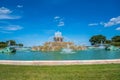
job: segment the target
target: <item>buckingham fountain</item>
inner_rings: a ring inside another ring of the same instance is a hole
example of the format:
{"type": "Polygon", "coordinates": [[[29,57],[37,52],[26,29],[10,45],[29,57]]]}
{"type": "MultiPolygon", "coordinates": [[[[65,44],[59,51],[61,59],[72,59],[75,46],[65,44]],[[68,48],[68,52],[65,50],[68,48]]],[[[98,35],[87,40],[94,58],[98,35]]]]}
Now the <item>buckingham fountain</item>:
{"type": "Polygon", "coordinates": [[[88,48],[84,46],[78,46],[73,43],[74,42],[71,42],[67,41],[69,42],[64,41],[64,37],[63,37],[61,32],[60,31],[56,31],[58,32],[55,32],[53,39],[53,41],[43,43],[45,44],[41,46],[34,46],[32,49],[32,51],[57,51],[68,52],[69,53],[73,51],[80,50],[85,50],[88,48]]]}

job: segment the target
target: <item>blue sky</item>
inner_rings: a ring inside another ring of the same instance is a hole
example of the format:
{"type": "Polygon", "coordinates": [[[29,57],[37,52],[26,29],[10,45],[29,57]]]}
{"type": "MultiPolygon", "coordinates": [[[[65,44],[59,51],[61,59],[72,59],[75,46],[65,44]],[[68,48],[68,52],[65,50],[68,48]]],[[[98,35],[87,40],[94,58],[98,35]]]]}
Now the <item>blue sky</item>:
{"type": "Polygon", "coordinates": [[[58,30],[62,32],[64,37],[67,41],[72,41],[76,44],[83,45],[81,44],[90,45],[89,40],[91,36],[99,34],[103,34],[104,35],[109,39],[115,35],[120,35],[120,4],[119,6],[120,0],[0,0],[0,41],[4,41],[13,39],[20,43],[24,43],[25,46],[41,45],[46,41],[51,41],[54,34],[58,30]]]}

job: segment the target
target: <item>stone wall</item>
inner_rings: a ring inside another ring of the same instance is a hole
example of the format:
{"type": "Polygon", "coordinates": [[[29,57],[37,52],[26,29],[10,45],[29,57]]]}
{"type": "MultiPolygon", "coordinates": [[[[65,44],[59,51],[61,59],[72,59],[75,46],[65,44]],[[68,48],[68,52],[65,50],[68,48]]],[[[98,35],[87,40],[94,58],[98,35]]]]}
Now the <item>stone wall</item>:
{"type": "Polygon", "coordinates": [[[73,50],[83,50],[88,49],[84,46],[77,46],[73,44],[75,43],[69,42],[46,42],[46,44],[45,42],[43,46],[36,46],[32,48],[32,51],[59,51],[64,48],[69,48],[73,50]]]}

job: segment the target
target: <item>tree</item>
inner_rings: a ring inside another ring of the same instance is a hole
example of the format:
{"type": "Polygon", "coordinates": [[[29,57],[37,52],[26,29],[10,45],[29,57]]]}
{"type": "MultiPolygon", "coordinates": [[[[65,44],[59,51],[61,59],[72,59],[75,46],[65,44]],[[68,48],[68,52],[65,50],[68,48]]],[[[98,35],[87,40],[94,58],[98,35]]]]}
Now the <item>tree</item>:
{"type": "Polygon", "coordinates": [[[23,47],[23,44],[20,43],[15,45],[18,45],[16,46],[23,47]]]}
{"type": "Polygon", "coordinates": [[[105,43],[107,44],[111,44],[113,42],[110,40],[106,40],[105,43]]]}
{"type": "Polygon", "coordinates": [[[112,45],[116,46],[120,46],[120,36],[116,36],[112,37],[112,45]]]}
{"type": "Polygon", "coordinates": [[[16,41],[13,40],[8,40],[8,41],[6,41],[6,44],[12,45],[11,46],[15,46],[16,45],[16,41]],[[10,44],[9,44],[10,43],[10,44]]]}
{"type": "Polygon", "coordinates": [[[91,43],[91,45],[96,45],[102,43],[100,42],[105,43],[106,39],[106,37],[102,35],[94,35],[96,36],[92,36],[89,40],[91,43]]]}
{"type": "Polygon", "coordinates": [[[5,42],[0,42],[0,48],[4,48],[8,46],[7,45],[5,42]]]}
{"type": "Polygon", "coordinates": [[[115,36],[112,38],[112,42],[120,42],[120,36],[115,36]]]}
{"type": "Polygon", "coordinates": [[[4,48],[10,45],[11,46],[16,46],[23,47],[23,44],[22,43],[16,44],[16,41],[12,40],[9,40],[5,42],[0,42],[0,48],[4,48]]]}

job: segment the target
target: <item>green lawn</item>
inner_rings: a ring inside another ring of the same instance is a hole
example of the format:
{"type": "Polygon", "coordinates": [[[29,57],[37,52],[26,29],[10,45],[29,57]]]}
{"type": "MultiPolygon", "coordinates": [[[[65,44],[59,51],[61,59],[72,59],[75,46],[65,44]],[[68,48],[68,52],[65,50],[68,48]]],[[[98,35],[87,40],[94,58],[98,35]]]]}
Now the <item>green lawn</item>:
{"type": "Polygon", "coordinates": [[[104,64],[102,65],[78,65],[62,66],[21,66],[5,65],[0,65],[0,80],[120,80],[120,64],[104,64]]]}

